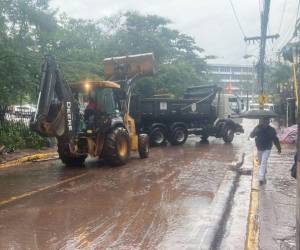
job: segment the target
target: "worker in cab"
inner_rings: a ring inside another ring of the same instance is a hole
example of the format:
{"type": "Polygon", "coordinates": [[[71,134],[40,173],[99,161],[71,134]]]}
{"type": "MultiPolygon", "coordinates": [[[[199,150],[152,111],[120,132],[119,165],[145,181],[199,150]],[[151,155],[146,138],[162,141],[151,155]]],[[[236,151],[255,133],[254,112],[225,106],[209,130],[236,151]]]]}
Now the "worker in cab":
{"type": "Polygon", "coordinates": [[[89,100],[84,113],[84,120],[86,125],[86,129],[88,130],[92,130],[92,131],[96,129],[96,124],[97,108],[97,104],[94,98],[93,97],[89,97],[89,100]]]}

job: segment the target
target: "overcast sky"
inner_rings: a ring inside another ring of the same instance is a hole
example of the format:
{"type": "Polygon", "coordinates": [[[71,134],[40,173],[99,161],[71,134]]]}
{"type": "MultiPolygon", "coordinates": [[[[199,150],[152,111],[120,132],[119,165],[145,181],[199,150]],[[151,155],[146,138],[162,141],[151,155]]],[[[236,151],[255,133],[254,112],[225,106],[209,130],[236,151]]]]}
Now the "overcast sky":
{"type": "MultiPolygon", "coordinates": [[[[250,45],[246,46],[241,32],[234,16],[229,0],[166,0],[65,0],[52,0],[52,8],[58,8],[72,17],[88,19],[98,19],[108,15],[114,14],[120,11],[132,10],[136,10],[144,14],[156,14],[168,18],[173,22],[172,27],[195,38],[199,46],[202,47],[207,55],[215,55],[220,58],[216,62],[229,63],[238,63],[247,64],[251,63],[255,58],[244,60],[242,55],[249,54],[257,55],[257,51],[258,45],[250,45]]],[[[269,28],[271,34],[280,32],[281,38],[274,43],[268,43],[267,49],[269,57],[289,39],[293,31],[296,19],[297,6],[298,0],[275,0],[271,0],[271,4],[269,28]],[[281,29],[279,31],[280,22],[282,15],[285,1],[286,1],[286,9],[284,13],[281,29]]],[[[237,13],[246,36],[255,36],[259,34],[260,30],[260,16],[259,12],[260,4],[263,0],[232,0],[237,13]]]]}

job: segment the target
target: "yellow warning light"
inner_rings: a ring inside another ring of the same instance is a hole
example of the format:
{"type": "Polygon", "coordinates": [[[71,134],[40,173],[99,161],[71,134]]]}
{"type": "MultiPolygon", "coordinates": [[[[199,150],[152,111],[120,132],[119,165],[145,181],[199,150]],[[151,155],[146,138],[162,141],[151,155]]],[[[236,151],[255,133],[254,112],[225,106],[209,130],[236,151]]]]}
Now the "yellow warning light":
{"type": "Polygon", "coordinates": [[[260,105],[263,105],[268,102],[268,96],[264,95],[260,95],[262,96],[259,96],[258,100],[260,105]]]}
{"type": "Polygon", "coordinates": [[[86,91],[89,91],[91,86],[90,85],[89,83],[85,83],[85,87],[86,91]]]}

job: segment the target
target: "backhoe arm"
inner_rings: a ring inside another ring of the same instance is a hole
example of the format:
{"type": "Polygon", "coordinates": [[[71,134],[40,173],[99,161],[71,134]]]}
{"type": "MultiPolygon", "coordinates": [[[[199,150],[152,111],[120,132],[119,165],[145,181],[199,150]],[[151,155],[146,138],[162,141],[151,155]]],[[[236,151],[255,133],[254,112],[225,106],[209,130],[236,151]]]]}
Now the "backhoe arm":
{"type": "Polygon", "coordinates": [[[37,106],[37,110],[30,124],[31,129],[44,136],[61,138],[65,141],[70,141],[73,136],[75,125],[75,121],[76,107],[73,95],[69,85],[63,78],[63,76],[59,69],[54,57],[48,54],[45,58],[42,70],[42,75],[39,96],[37,106]]]}

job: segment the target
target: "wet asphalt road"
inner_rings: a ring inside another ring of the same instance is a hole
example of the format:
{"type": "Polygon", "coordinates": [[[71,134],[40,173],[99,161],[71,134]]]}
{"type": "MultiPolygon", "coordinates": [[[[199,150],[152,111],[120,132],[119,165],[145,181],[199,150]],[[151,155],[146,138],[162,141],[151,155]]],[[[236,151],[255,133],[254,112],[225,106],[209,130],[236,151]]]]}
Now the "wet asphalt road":
{"type": "Polygon", "coordinates": [[[141,161],[134,153],[126,166],[118,167],[109,167],[96,160],[88,160],[84,168],[67,168],[58,160],[32,163],[0,171],[0,249],[173,249],[180,249],[185,246],[201,225],[205,213],[209,210],[219,185],[232,162],[237,160],[242,152],[244,136],[237,136],[232,144],[225,144],[219,139],[210,139],[210,144],[201,144],[196,137],[190,138],[184,146],[172,147],[152,148],[150,158],[141,161]]]}

